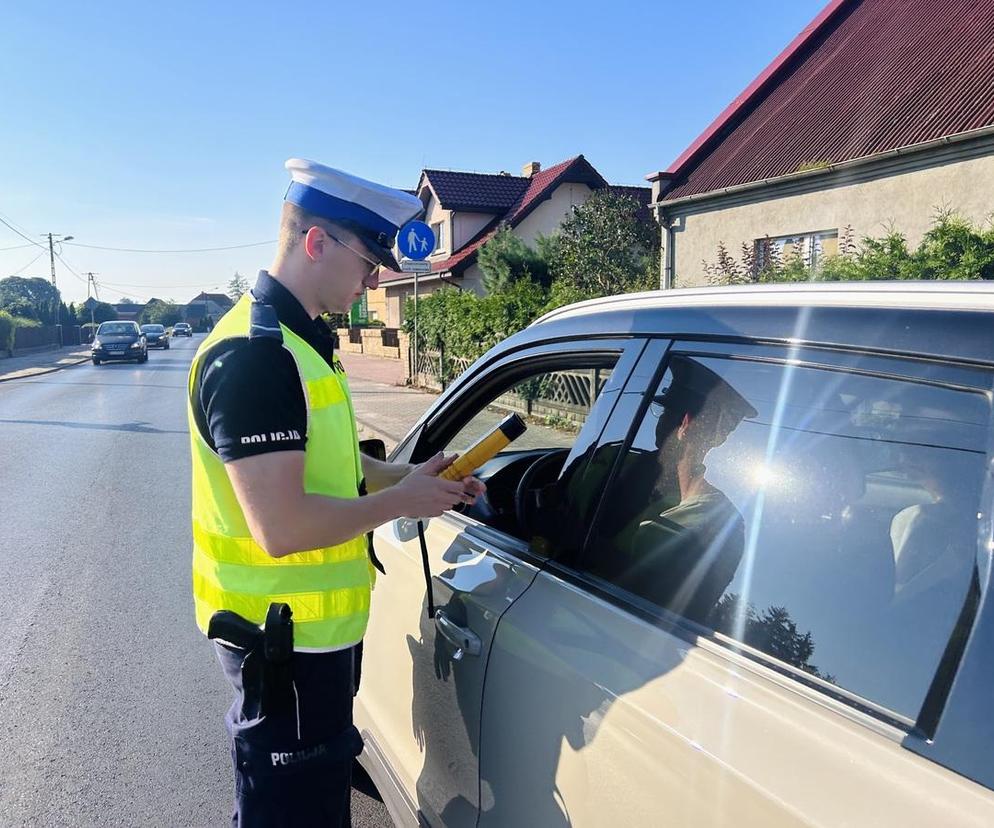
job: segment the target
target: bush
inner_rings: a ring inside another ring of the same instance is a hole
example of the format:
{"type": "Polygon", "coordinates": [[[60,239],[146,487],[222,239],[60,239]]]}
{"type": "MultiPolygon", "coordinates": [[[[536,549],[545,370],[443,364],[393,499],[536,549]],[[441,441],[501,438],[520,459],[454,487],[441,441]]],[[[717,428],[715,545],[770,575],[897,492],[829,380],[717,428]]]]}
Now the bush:
{"type": "Polygon", "coordinates": [[[718,244],[716,262],[703,262],[703,269],[710,283],[718,285],[802,281],[946,280],[994,280],[994,224],[978,227],[950,210],[936,211],[932,225],[916,249],[909,250],[905,236],[893,229],[881,237],[864,237],[858,245],[853,241],[851,228],[846,227],[839,239],[839,254],[829,257],[812,269],[799,255],[783,260],[775,246],[768,239],[753,245],[743,243],[740,261],[730,255],[723,242],[718,244]]]}
{"type": "Polygon", "coordinates": [[[41,323],[35,320],[13,315],[6,311],[0,310],[0,351],[5,352],[9,356],[13,354],[15,335],[18,328],[34,328],[41,327],[41,323]]]}
{"type": "MultiPolygon", "coordinates": [[[[438,380],[447,382],[456,371],[451,359],[458,357],[474,360],[499,342],[519,331],[544,312],[548,299],[546,292],[542,287],[529,279],[519,279],[500,292],[479,296],[472,292],[449,288],[442,289],[418,302],[418,351],[442,351],[447,359],[435,373],[438,380]]],[[[404,330],[413,336],[414,316],[413,299],[405,303],[404,330]]]]}
{"type": "Polygon", "coordinates": [[[15,326],[14,316],[5,311],[0,310],[0,350],[9,355],[13,349],[15,326]]]}

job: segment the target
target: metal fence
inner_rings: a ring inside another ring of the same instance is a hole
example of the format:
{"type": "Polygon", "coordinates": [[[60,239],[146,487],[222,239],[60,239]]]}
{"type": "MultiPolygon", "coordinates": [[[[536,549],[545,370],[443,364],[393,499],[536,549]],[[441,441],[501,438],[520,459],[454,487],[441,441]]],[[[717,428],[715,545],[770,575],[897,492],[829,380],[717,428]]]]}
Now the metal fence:
{"type": "MultiPolygon", "coordinates": [[[[610,368],[592,368],[548,373],[526,380],[493,401],[494,406],[528,416],[559,418],[582,424],[611,374],[610,368]]],[[[412,348],[409,355],[410,375],[415,385],[435,390],[443,390],[472,364],[473,360],[461,357],[449,357],[441,350],[423,350],[418,352],[416,366],[414,353],[412,348]]]]}
{"type": "Polygon", "coordinates": [[[15,329],[13,348],[15,352],[47,347],[59,344],[58,326],[50,325],[35,327],[19,327],[15,329]]]}

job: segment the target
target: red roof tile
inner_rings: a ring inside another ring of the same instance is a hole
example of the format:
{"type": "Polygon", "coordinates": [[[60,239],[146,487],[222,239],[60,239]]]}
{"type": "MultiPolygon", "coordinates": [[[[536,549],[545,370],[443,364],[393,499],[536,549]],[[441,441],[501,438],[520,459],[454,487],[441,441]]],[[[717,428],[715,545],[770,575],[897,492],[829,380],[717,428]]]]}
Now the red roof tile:
{"type": "Polygon", "coordinates": [[[529,178],[516,176],[436,170],[424,170],[425,174],[443,209],[464,211],[505,213],[518,200],[529,184],[529,178]]]}
{"type": "MultiPolygon", "coordinates": [[[[512,182],[517,181],[523,184],[515,198],[471,239],[447,259],[433,262],[432,273],[450,272],[457,276],[472,264],[480,247],[496,234],[502,224],[513,227],[518,225],[562,183],[585,183],[595,190],[610,186],[581,154],[526,178],[484,175],[473,173],[445,173],[446,178],[439,179],[438,171],[426,170],[425,174],[445,208],[487,212],[479,206],[489,194],[493,195],[492,181],[484,181],[476,190],[477,201],[468,200],[474,186],[470,179],[501,179],[512,182]],[[446,192],[450,202],[446,204],[435,183],[440,180],[444,182],[442,186],[451,188],[446,192]],[[448,206],[461,197],[467,206],[455,208],[448,206]]],[[[648,204],[651,194],[650,188],[628,187],[611,187],[612,190],[623,191],[638,198],[641,203],[648,204]]],[[[383,284],[410,278],[410,273],[383,272],[378,281],[383,284]]],[[[513,189],[509,186],[499,194],[505,198],[513,189]]]]}
{"type": "Polygon", "coordinates": [[[833,0],[820,15],[670,167],[673,180],[664,201],[793,173],[806,163],[836,163],[994,125],[994,0],[833,0]]]}

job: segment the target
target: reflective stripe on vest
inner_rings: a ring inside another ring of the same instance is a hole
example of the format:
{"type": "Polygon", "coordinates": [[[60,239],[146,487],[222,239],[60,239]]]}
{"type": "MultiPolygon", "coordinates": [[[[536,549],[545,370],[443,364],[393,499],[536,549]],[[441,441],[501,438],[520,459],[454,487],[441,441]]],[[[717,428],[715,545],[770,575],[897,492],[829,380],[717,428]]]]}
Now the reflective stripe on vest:
{"type": "MultiPolygon", "coordinates": [[[[193,586],[197,624],[205,634],[211,614],[220,609],[229,609],[261,626],[271,601],[287,602],[293,610],[295,650],[341,649],[361,641],[367,623],[373,574],[364,535],[335,546],[299,552],[280,558],[270,557],[252,537],[222,462],[201,436],[193,415],[193,386],[203,354],[224,339],[249,336],[251,298],[245,295],[221,320],[199,348],[190,370],[188,410],[193,472],[193,586]]],[[[309,345],[282,324],[283,345],[294,358],[304,389],[308,412],[305,455],[304,491],[339,498],[357,498],[361,467],[351,399],[344,373],[336,354],[334,369],[309,345]]]]}

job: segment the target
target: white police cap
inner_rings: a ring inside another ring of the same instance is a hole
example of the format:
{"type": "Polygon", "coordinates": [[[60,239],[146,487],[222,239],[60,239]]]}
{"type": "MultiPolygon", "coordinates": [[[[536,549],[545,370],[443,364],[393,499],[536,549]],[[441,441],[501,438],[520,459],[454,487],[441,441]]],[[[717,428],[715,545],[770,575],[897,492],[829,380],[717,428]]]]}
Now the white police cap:
{"type": "Polygon", "coordinates": [[[391,251],[399,228],[423,211],[423,205],[418,197],[406,192],[369,181],[309,160],[293,158],[286,161],[285,165],[292,179],[284,199],[317,216],[344,224],[358,234],[372,253],[387,267],[393,270],[400,269],[391,251]]]}

